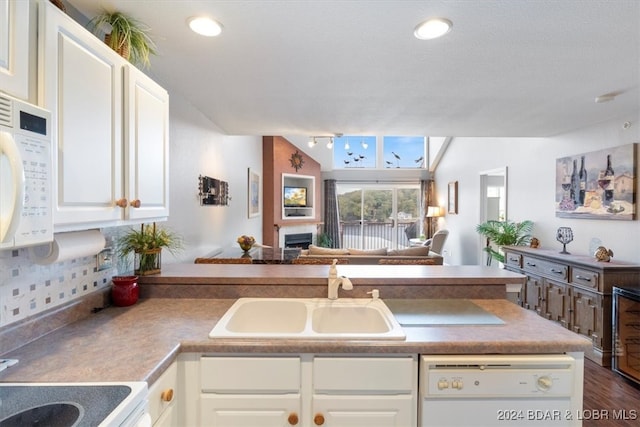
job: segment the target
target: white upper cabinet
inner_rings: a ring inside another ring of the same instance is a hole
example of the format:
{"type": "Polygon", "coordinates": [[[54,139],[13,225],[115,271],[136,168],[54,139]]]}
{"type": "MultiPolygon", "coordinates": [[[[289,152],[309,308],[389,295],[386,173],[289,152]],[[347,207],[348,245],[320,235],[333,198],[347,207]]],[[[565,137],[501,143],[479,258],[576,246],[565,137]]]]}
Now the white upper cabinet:
{"type": "Polygon", "coordinates": [[[46,1],[39,13],[39,69],[38,94],[40,104],[52,111],[52,133],[54,140],[54,163],[57,172],[55,178],[54,226],[56,231],[66,231],[139,222],[146,219],[163,220],[168,216],[168,94],[83,27],[46,1]]]}
{"type": "Polygon", "coordinates": [[[54,140],[54,165],[56,172],[54,182],[55,201],[54,206],[54,225],[58,232],[60,226],[90,222],[116,221],[122,217],[122,209],[115,204],[117,200],[123,198],[122,167],[122,70],[125,61],[88,31],[52,5],[42,2],[39,14],[40,35],[39,40],[39,75],[38,94],[40,104],[52,112],[52,133],[54,140]]]}
{"type": "Polygon", "coordinates": [[[128,211],[129,219],[138,220],[168,216],[169,202],[169,97],[165,90],[143,73],[131,65],[126,65],[124,78],[125,82],[124,98],[125,104],[125,160],[127,165],[125,181],[126,193],[132,207],[128,211]]]}
{"type": "Polygon", "coordinates": [[[30,70],[29,65],[31,52],[30,45],[30,40],[35,40],[36,34],[35,27],[29,24],[35,6],[31,0],[0,0],[0,90],[19,98],[30,101],[29,96],[30,70]]]}

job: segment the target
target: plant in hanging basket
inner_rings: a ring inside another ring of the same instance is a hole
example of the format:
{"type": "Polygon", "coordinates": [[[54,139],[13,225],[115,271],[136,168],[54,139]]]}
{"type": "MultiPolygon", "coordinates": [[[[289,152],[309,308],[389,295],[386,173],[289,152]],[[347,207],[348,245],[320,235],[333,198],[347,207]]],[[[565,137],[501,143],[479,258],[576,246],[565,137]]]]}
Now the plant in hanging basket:
{"type": "Polygon", "coordinates": [[[87,26],[95,35],[99,36],[105,34],[104,39],[105,43],[115,51],[133,64],[148,68],[150,65],[150,55],[156,54],[156,48],[155,44],[149,35],[150,28],[139,21],[121,12],[115,12],[111,13],[106,11],[91,20],[87,26]]]}
{"type": "Polygon", "coordinates": [[[118,255],[122,258],[127,258],[132,252],[134,255],[134,273],[137,275],[145,275],[156,274],[161,271],[161,252],[164,247],[173,253],[182,248],[182,240],[177,234],[166,229],[157,228],[154,222],[152,225],[146,225],[142,224],[140,230],[131,229],[122,235],[117,239],[117,249],[118,255]]]}

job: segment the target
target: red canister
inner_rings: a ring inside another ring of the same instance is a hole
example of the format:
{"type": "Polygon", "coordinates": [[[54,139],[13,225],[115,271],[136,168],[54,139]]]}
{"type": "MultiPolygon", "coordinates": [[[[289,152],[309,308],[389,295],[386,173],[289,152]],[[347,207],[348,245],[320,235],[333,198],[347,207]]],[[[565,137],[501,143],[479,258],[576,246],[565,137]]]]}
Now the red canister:
{"type": "Polygon", "coordinates": [[[136,303],[139,297],[138,276],[115,276],[111,278],[113,284],[111,294],[113,305],[123,307],[132,305],[136,303]]]}

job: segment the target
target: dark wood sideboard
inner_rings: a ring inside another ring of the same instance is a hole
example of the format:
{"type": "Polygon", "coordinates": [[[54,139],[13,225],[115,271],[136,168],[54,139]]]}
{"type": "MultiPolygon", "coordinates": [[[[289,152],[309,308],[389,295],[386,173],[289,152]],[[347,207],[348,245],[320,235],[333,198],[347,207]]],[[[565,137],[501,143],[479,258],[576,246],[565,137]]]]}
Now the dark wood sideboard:
{"type": "Polygon", "coordinates": [[[558,250],[537,249],[521,246],[509,246],[503,248],[505,255],[505,269],[526,275],[526,284],[518,295],[518,303],[525,308],[536,311],[540,316],[556,322],[573,331],[590,338],[593,344],[593,349],[584,355],[602,366],[610,366],[612,354],[612,290],[614,286],[640,284],[640,266],[632,264],[613,261],[609,262],[599,262],[593,257],[568,254],[560,254],[558,250]]]}

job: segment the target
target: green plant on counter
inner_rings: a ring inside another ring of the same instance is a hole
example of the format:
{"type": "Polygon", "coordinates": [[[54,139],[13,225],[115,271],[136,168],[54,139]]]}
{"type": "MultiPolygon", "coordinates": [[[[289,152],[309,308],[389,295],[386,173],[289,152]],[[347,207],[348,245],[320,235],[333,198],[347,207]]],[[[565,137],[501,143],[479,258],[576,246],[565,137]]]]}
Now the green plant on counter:
{"type": "Polygon", "coordinates": [[[152,224],[142,224],[139,230],[131,228],[117,239],[117,254],[122,259],[127,259],[129,254],[134,253],[136,258],[134,273],[138,274],[151,274],[147,272],[159,272],[161,250],[165,248],[174,254],[183,247],[182,239],[175,233],[166,229],[158,228],[155,223],[152,224]]]}
{"type": "Polygon", "coordinates": [[[500,248],[504,246],[521,246],[529,244],[532,237],[530,233],[533,227],[533,222],[529,220],[520,222],[491,220],[476,226],[476,231],[487,238],[487,244],[484,249],[489,255],[487,261],[487,265],[491,265],[491,260],[495,259],[500,262],[504,263],[505,258],[500,248]],[[491,246],[492,242],[497,248],[491,246]]]}
{"type": "Polygon", "coordinates": [[[104,40],[107,45],[134,65],[139,65],[143,67],[150,67],[150,55],[156,54],[156,48],[155,44],[149,35],[150,28],[139,21],[121,12],[108,12],[106,11],[92,18],[87,27],[96,35],[106,34],[104,40]]]}

